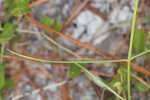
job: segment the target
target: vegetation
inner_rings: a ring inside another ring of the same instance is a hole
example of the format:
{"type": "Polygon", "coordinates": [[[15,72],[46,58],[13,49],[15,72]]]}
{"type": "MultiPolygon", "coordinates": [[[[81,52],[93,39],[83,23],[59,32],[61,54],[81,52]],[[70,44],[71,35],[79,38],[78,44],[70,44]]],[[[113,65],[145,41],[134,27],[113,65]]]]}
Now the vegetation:
{"type": "MultiPolygon", "coordinates": [[[[29,61],[41,63],[49,63],[58,65],[62,65],[66,64],[69,65],[68,71],[69,73],[69,78],[75,79],[80,76],[81,72],[84,72],[85,76],[91,81],[98,86],[107,90],[114,94],[116,99],[127,100],[125,96],[128,96],[128,100],[131,100],[131,94],[132,96],[131,88],[131,84],[141,92],[147,92],[150,87],[148,84],[150,82],[145,81],[145,77],[140,78],[138,72],[149,76],[150,72],[143,67],[140,67],[134,63],[138,62],[137,61],[138,57],[142,56],[145,61],[148,59],[148,54],[150,51],[150,47],[149,43],[148,32],[142,27],[136,27],[136,22],[138,6],[139,1],[135,0],[135,5],[132,26],[129,46],[128,59],[123,59],[116,57],[117,58],[111,57],[111,58],[100,52],[90,47],[86,44],[62,33],[63,25],[61,22],[58,22],[48,16],[43,16],[39,22],[35,20],[31,13],[31,5],[42,0],[33,1],[29,0],[14,0],[13,2],[10,0],[4,0],[3,3],[5,7],[5,17],[1,21],[0,28],[1,32],[0,36],[1,48],[1,53],[0,76],[0,100],[4,98],[6,91],[15,86],[15,81],[7,71],[7,67],[9,63],[13,60],[20,61],[29,61]],[[17,52],[20,50],[12,50],[18,42],[24,40],[25,38],[23,34],[27,34],[25,33],[37,34],[44,38],[48,42],[50,46],[50,50],[54,52],[51,53],[56,53],[55,56],[57,55],[61,58],[63,54],[60,54],[58,48],[60,48],[70,55],[82,60],[56,60],[52,58],[52,60],[48,60],[31,56],[27,56],[26,53],[22,54],[17,52]],[[87,64],[92,64],[94,63],[100,63],[116,65],[120,62],[120,65],[117,72],[109,83],[104,79],[100,76],[97,75],[91,71],[87,69],[87,64]],[[62,37],[73,42],[86,49],[93,52],[97,55],[107,58],[103,60],[96,60],[92,58],[84,57],[69,49],[62,45],[61,42],[59,43],[54,39],[57,37],[62,37]],[[37,32],[25,29],[20,29],[18,25],[22,21],[25,23],[29,23],[38,28],[42,28],[43,32],[37,32]],[[134,51],[136,55],[132,56],[134,51]],[[18,33],[22,33],[21,35],[18,33]]],[[[111,98],[107,98],[107,100],[111,100],[111,98]]],[[[66,81],[69,82],[68,78],[66,81]]],[[[62,72],[60,70],[60,75],[62,72]]]]}

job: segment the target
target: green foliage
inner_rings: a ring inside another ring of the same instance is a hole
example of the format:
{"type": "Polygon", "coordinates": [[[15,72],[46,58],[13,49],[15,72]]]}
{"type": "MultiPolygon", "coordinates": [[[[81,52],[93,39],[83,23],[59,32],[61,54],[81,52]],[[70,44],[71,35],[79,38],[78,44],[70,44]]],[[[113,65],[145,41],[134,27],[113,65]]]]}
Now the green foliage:
{"type": "Polygon", "coordinates": [[[4,96],[3,92],[1,90],[0,92],[0,100],[3,100],[4,96]]]}
{"type": "Polygon", "coordinates": [[[3,2],[5,7],[8,8],[11,6],[12,2],[12,0],[4,0],[3,2]]]}
{"type": "Polygon", "coordinates": [[[7,89],[13,86],[14,85],[14,81],[10,79],[5,78],[5,74],[4,69],[5,68],[7,64],[5,63],[1,64],[0,65],[0,100],[3,100],[4,96],[3,92],[7,89]]]}
{"type": "Polygon", "coordinates": [[[81,72],[81,68],[75,65],[76,64],[71,64],[69,68],[69,73],[70,77],[74,79],[75,77],[76,79],[77,75],[78,77],[81,72]]]}
{"type": "Polygon", "coordinates": [[[61,31],[62,27],[62,23],[58,22],[55,24],[54,23],[53,29],[57,31],[61,31]]]}
{"type": "Polygon", "coordinates": [[[10,0],[4,0],[4,4],[7,10],[7,13],[13,16],[20,16],[20,15],[28,13],[30,10],[29,6],[30,0],[12,0],[14,1],[10,0]]]}
{"type": "Polygon", "coordinates": [[[122,85],[120,80],[119,77],[115,77],[117,78],[113,78],[111,82],[109,83],[112,88],[114,88],[114,90],[118,91],[120,94],[122,91],[122,85]]]}
{"type": "Polygon", "coordinates": [[[10,87],[14,86],[14,81],[12,79],[8,78],[5,80],[5,84],[3,88],[5,89],[12,88],[10,87]]]}
{"type": "Polygon", "coordinates": [[[133,44],[138,54],[139,53],[140,53],[144,51],[146,42],[146,38],[147,32],[143,29],[136,29],[134,40],[134,43],[133,44]]]}
{"type": "Polygon", "coordinates": [[[110,81],[110,86],[115,89],[117,89],[118,93],[123,93],[121,92],[126,91],[127,77],[127,71],[126,73],[127,68],[126,70],[127,67],[123,65],[122,64],[118,70],[116,77],[112,79],[111,83],[110,81]]]}
{"type": "MultiPolygon", "coordinates": [[[[116,89],[118,89],[116,90],[120,93],[121,93],[125,92],[123,93],[127,92],[126,86],[127,82],[127,67],[123,65],[122,64],[118,70],[118,72],[115,78],[113,78],[109,85],[113,88],[116,89]]],[[[146,92],[148,89],[149,88],[142,83],[133,78],[131,79],[133,80],[132,83],[135,87],[136,88],[141,92],[146,92]]],[[[134,73],[136,72],[132,71],[130,72],[134,73]]]]}
{"type": "Polygon", "coordinates": [[[5,24],[4,27],[3,31],[0,35],[0,40],[3,44],[7,43],[11,38],[12,40],[12,36],[13,37],[16,30],[16,25],[8,22],[8,23],[5,24]]]}
{"type": "MultiPolygon", "coordinates": [[[[119,94],[123,91],[125,91],[126,93],[127,76],[131,76],[127,73],[125,66],[121,66],[118,71],[117,76],[115,79],[114,77],[110,84],[112,88],[111,88],[99,77],[91,73],[81,65],[77,63],[74,63],[70,65],[69,70],[69,74],[73,79],[77,77],[81,73],[81,69],[85,71],[86,76],[92,81],[99,86],[105,88],[114,94],[119,98],[122,99],[122,98],[119,94]],[[117,94],[114,90],[116,89],[118,93],[117,94]]],[[[5,12],[9,15],[14,16],[20,16],[29,12],[30,10],[29,6],[30,1],[32,2],[33,0],[4,0],[4,5],[7,11],[5,12]]],[[[4,27],[3,31],[0,35],[0,40],[2,43],[3,44],[7,43],[9,40],[16,41],[19,37],[14,38],[13,37],[16,30],[16,25],[13,24],[9,22],[4,25],[4,27]],[[13,40],[11,39],[13,38],[13,40]]],[[[147,33],[143,30],[145,29],[137,29],[135,33],[134,46],[137,52],[140,53],[144,51],[145,50],[146,36],[147,33]]],[[[1,64],[0,67],[0,90],[9,88],[14,84],[13,80],[5,78],[4,68],[4,64],[1,64]]],[[[42,23],[43,24],[49,27],[51,27],[55,30],[57,31],[61,31],[62,27],[62,23],[58,22],[55,23],[54,19],[47,17],[49,16],[44,16],[41,21],[42,23]]],[[[136,81],[135,86],[139,91],[144,92],[148,90],[146,86],[143,84],[139,82],[137,82],[136,81]]],[[[3,93],[4,92],[0,91],[0,100],[3,98],[3,93]]],[[[128,67],[129,70],[128,71],[129,73],[130,63],[130,59],[128,59],[129,66],[128,67]]],[[[130,54],[129,57],[132,53],[132,45],[131,48],[131,52],[128,53],[130,54]]],[[[43,30],[47,33],[50,32],[47,30],[43,30]]],[[[135,22],[136,16],[133,19],[135,20],[132,22],[135,22]]],[[[132,40],[131,38],[130,44],[132,44],[132,40]]],[[[134,25],[133,23],[133,29],[131,30],[134,30],[134,25]]],[[[1,23],[0,22],[0,27],[2,27],[1,23]]],[[[129,91],[130,85],[127,86],[129,87],[128,89],[129,91]]],[[[130,98],[130,93],[128,93],[128,94],[130,98]]],[[[131,78],[128,78],[128,82],[130,79],[131,78]]],[[[133,35],[134,31],[132,31],[132,33],[133,35]]],[[[43,60],[42,60],[43,62],[45,61],[43,60]]],[[[34,60],[36,59],[31,59],[34,60]]],[[[132,34],[131,36],[132,38],[132,34]]],[[[12,41],[11,43],[13,43],[12,41]]],[[[6,17],[7,19],[7,16],[6,17]]]]}
{"type": "MultiPolygon", "coordinates": [[[[42,24],[46,25],[46,26],[50,27],[54,24],[54,20],[53,19],[48,17],[49,16],[46,16],[42,17],[42,21],[41,19],[42,24]]],[[[44,31],[47,33],[50,31],[46,30],[44,31]]]]}
{"type": "Polygon", "coordinates": [[[136,83],[135,81],[135,86],[140,92],[144,92],[148,91],[148,87],[146,86],[142,83],[137,81],[136,83]]]}
{"type": "Polygon", "coordinates": [[[47,26],[52,26],[54,23],[54,19],[47,17],[49,16],[46,16],[42,17],[42,24],[43,24],[47,26]]]}
{"type": "Polygon", "coordinates": [[[5,68],[6,64],[1,64],[0,67],[0,89],[2,89],[4,87],[5,83],[5,79],[4,66],[5,68]]]}
{"type": "MultiPolygon", "coordinates": [[[[150,49],[150,36],[147,41],[148,41],[147,49],[150,49]]],[[[147,56],[148,56],[148,55],[147,54],[147,56]]]]}
{"type": "MultiPolygon", "coordinates": [[[[55,23],[54,19],[51,18],[47,16],[43,16],[41,21],[42,23],[43,24],[49,27],[51,27],[55,30],[57,31],[61,31],[62,27],[62,23],[58,22],[55,23]]],[[[46,30],[44,31],[47,33],[50,31],[46,30]]]]}
{"type": "Polygon", "coordinates": [[[118,77],[114,77],[116,78],[113,78],[109,84],[111,84],[109,85],[113,87],[115,83],[120,82],[120,79],[118,77]]]}

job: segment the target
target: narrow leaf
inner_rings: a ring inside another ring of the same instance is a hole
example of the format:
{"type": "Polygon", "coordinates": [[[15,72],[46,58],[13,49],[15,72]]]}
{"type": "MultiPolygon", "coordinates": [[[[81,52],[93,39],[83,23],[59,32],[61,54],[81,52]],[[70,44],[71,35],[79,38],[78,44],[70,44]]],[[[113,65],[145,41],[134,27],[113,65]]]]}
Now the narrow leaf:
{"type": "Polygon", "coordinates": [[[0,91],[0,100],[3,100],[4,99],[4,95],[3,91],[0,91]]]}
{"type": "Polygon", "coordinates": [[[1,64],[0,67],[0,89],[2,89],[4,87],[5,83],[5,77],[4,73],[5,75],[4,70],[5,64],[1,64]]]}
{"type": "Polygon", "coordinates": [[[140,53],[144,51],[146,42],[146,34],[147,34],[145,30],[143,29],[136,29],[134,41],[134,44],[133,44],[138,53],[140,53]]]}

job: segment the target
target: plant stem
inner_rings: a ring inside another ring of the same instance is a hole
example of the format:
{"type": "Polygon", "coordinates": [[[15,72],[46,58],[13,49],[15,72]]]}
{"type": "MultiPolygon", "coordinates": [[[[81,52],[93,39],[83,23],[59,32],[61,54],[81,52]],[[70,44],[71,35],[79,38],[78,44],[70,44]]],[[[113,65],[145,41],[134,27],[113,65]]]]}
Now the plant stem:
{"type": "Polygon", "coordinates": [[[136,20],[136,15],[138,7],[138,0],[136,0],[134,9],[134,13],[132,23],[132,27],[130,40],[130,44],[128,54],[128,85],[127,83],[128,89],[128,100],[131,100],[131,93],[130,80],[130,66],[131,62],[132,58],[131,60],[132,54],[132,52],[133,42],[135,30],[136,20]]]}
{"type": "Polygon", "coordinates": [[[145,51],[136,55],[132,57],[131,56],[131,60],[135,59],[136,58],[144,55],[145,54],[146,54],[150,52],[150,49],[149,49],[145,51]]]}
{"type": "Polygon", "coordinates": [[[18,56],[21,57],[31,60],[32,60],[45,63],[69,63],[67,64],[74,63],[107,63],[120,62],[126,62],[129,60],[125,59],[113,60],[80,60],[82,61],[74,60],[65,61],[53,60],[46,60],[32,57],[23,55],[10,50],[8,50],[9,52],[18,56]]]}

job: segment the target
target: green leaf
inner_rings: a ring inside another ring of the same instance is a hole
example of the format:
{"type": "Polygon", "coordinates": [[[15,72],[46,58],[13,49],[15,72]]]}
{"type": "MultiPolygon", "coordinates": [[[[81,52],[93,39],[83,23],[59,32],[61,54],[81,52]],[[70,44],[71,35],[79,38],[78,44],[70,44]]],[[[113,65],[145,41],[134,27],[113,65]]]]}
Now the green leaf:
{"type": "Polygon", "coordinates": [[[4,94],[2,90],[0,90],[0,100],[3,100],[4,98],[4,94]]]}
{"type": "Polygon", "coordinates": [[[12,2],[11,4],[12,0],[4,0],[3,2],[5,7],[7,8],[11,6],[12,2]]]}
{"type": "MultiPolygon", "coordinates": [[[[53,19],[48,17],[49,16],[45,16],[41,18],[43,19],[41,21],[43,22],[41,23],[47,26],[50,27],[54,24],[54,20],[53,19]]],[[[44,31],[47,33],[50,31],[46,30],[44,31]]]]}
{"type": "MultiPolygon", "coordinates": [[[[47,25],[45,26],[51,27],[51,25],[53,29],[57,31],[61,31],[62,27],[62,23],[58,22],[57,21],[55,25],[54,21],[55,20],[47,16],[42,17],[42,21],[41,19],[42,24],[47,25]]],[[[46,30],[44,31],[47,33],[50,31],[46,30]]]]}
{"type": "Polygon", "coordinates": [[[28,13],[30,10],[29,5],[30,1],[28,0],[13,0],[13,3],[12,0],[5,0],[4,3],[4,4],[8,11],[6,12],[14,16],[20,16],[20,15],[28,13]]]}
{"type": "Polygon", "coordinates": [[[0,67],[0,89],[2,89],[4,87],[5,83],[5,79],[4,66],[5,68],[6,64],[1,64],[0,67]]]}
{"type": "Polygon", "coordinates": [[[12,15],[17,16],[28,13],[30,10],[29,5],[30,1],[28,0],[15,0],[15,5],[14,3],[15,7],[12,9],[11,13],[12,15]]]}
{"type": "Polygon", "coordinates": [[[5,84],[3,88],[5,89],[12,88],[10,87],[14,86],[14,81],[11,79],[9,78],[5,80],[5,84]]]}
{"type": "Polygon", "coordinates": [[[62,23],[58,22],[53,26],[53,29],[57,31],[61,31],[62,27],[62,23]]]}
{"type": "Polygon", "coordinates": [[[4,30],[3,31],[0,35],[0,41],[5,44],[6,43],[13,37],[16,30],[16,25],[13,24],[8,22],[8,24],[7,22],[4,26],[4,30]]]}
{"type": "Polygon", "coordinates": [[[51,18],[47,16],[43,16],[42,19],[42,24],[43,24],[50,27],[51,26],[54,24],[54,19],[51,18]]]}
{"type": "Polygon", "coordinates": [[[135,82],[135,86],[140,92],[144,92],[148,91],[148,87],[143,84],[144,83],[139,82],[135,82]]]}
{"type": "Polygon", "coordinates": [[[75,65],[76,64],[71,64],[69,68],[69,73],[70,77],[74,79],[75,77],[76,79],[77,75],[78,77],[81,72],[81,68],[75,65]]]}
{"type": "Polygon", "coordinates": [[[136,29],[134,40],[134,44],[133,44],[138,53],[140,53],[144,51],[146,42],[146,38],[147,32],[143,29],[136,29]]]}

